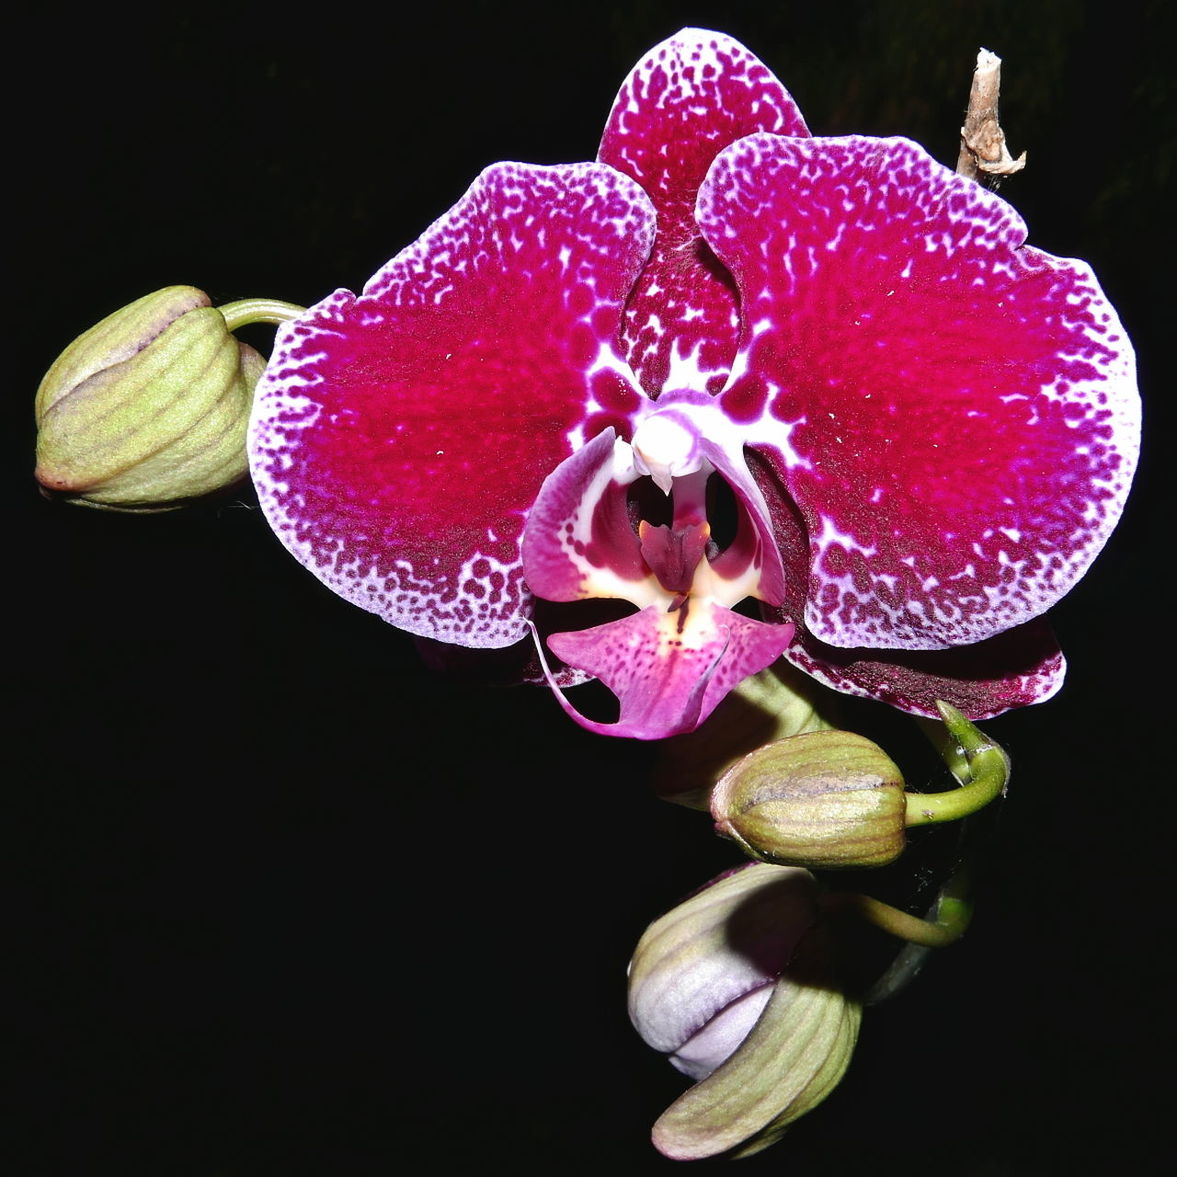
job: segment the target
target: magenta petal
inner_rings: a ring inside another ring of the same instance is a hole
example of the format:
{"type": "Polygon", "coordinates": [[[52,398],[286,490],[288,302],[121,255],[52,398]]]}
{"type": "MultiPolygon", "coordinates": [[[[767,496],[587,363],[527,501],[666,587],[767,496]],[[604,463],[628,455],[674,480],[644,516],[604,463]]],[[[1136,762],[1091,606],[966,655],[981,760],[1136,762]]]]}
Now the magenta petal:
{"type": "Polygon", "coordinates": [[[755,621],[710,602],[692,599],[686,608],[669,612],[655,604],[620,620],[586,630],[550,635],[548,645],[563,661],[600,679],[620,700],[620,713],[617,723],[600,723],[580,715],[557,689],[556,695],[566,712],[582,726],[597,733],[643,739],[658,739],[693,730],[708,717],[725,695],[747,677],[760,671],[781,655],[793,636],[793,625],[755,621]]]}
{"type": "Polygon", "coordinates": [[[718,156],[699,196],[699,221],[713,248],[732,269],[745,299],[745,326],[734,380],[721,402],[736,419],[789,427],[788,443],[761,447],[806,521],[811,568],[804,624],[818,639],[840,647],[937,649],[979,641],[1040,615],[1075,583],[1102,546],[1121,513],[1139,450],[1139,409],[1132,348],[1087,265],[1024,247],[1025,225],[1008,203],[943,167],[910,142],[857,137],[806,140],[756,134],[718,156]]]}
{"type": "Polygon", "coordinates": [[[716,392],[723,386],[736,348],[738,326],[736,298],[732,281],[701,238],[694,219],[695,196],[716,153],[738,139],[757,131],[806,136],[809,132],[792,98],[768,68],[738,42],[718,32],[687,28],[652,49],[634,68],[620,88],[604,132],[598,157],[637,180],[653,200],[658,216],[658,233],[654,251],[629,301],[624,338],[630,363],[652,397],[664,389],[685,387],[716,392]]]}
{"type": "Polygon", "coordinates": [[[487,168],[457,205],[378,273],[359,297],[339,290],[280,331],[257,396],[250,431],[251,468],[262,508],[283,544],[336,593],[412,633],[474,648],[507,646],[524,635],[531,599],[522,579],[520,543],[524,519],[545,476],[582,442],[582,422],[592,410],[637,402],[631,379],[613,351],[623,299],[651,246],[654,214],[646,197],[634,182],[600,163],[547,167],[506,163],[487,168]]]}
{"type": "Polygon", "coordinates": [[[937,699],[951,704],[972,720],[990,719],[1007,711],[1050,699],[1062,685],[1066,664],[1049,623],[1041,617],[979,643],[948,650],[886,652],[866,649],[848,650],[825,645],[799,630],[793,646],[785,653],[788,660],[824,684],[845,693],[878,700],[910,713],[938,718],[937,699]]]}
{"type": "MultiPolygon", "coordinates": [[[[909,713],[938,717],[936,700],[948,702],[972,720],[987,719],[1011,709],[1047,700],[1062,686],[1066,666],[1049,621],[1041,617],[981,642],[946,650],[918,651],[838,648],[819,641],[799,626],[785,658],[820,682],[839,691],[884,702],[909,713]]],[[[796,511],[782,494],[777,478],[765,468],[765,460],[754,454],[750,456],[757,481],[769,505],[785,571],[784,581],[789,591],[779,610],[766,610],[766,615],[789,619],[803,614],[808,555],[804,532],[796,511]]]]}

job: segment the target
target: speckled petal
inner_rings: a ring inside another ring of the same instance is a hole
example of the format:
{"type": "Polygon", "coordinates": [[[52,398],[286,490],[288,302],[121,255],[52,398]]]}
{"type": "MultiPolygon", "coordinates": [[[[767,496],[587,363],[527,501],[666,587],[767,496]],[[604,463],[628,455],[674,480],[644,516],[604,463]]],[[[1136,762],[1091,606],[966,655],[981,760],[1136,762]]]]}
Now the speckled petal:
{"type": "Polygon", "coordinates": [[[717,392],[723,387],[736,347],[738,326],[735,290],[730,278],[701,237],[694,219],[695,194],[717,152],[743,136],[759,131],[807,136],[805,123],[791,96],[766,66],[739,43],[720,33],[688,27],[652,49],[634,68],[621,87],[603,135],[598,158],[636,179],[651,197],[659,214],[656,245],[628,304],[623,343],[645,390],[654,397],[663,389],[688,388],[717,392]]]}
{"type": "Polygon", "coordinates": [[[1139,447],[1139,408],[1132,347],[1086,263],[1056,258],[1024,245],[1025,224],[1005,201],[936,163],[918,146],[900,139],[802,139],[754,134],[719,155],[699,195],[699,221],[711,245],[738,278],[745,310],[741,349],[721,405],[736,420],[789,428],[787,447],[761,446],[804,518],[811,564],[804,621],[816,639],[840,647],[934,650],[981,641],[1040,615],[1077,581],[1111,533],[1127,495],[1139,447]]]}
{"type": "Polygon", "coordinates": [[[784,656],[820,682],[842,692],[881,701],[909,713],[938,718],[937,700],[946,701],[972,720],[988,719],[1013,709],[1048,700],[1061,688],[1065,675],[1065,661],[1049,623],[1042,617],[970,646],[934,651],[887,651],[837,648],[821,643],[799,629],[793,645],[784,656]]]}
{"type": "Polygon", "coordinates": [[[631,408],[640,396],[614,350],[623,300],[652,245],[654,213],[635,182],[601,163],[545,167],[506,163],[487,168],[456,206],[372,278],[360,297],[339,290],[281,331],[257,396],[250,431],[251,468],[262,508],[283,544],[336,593],[414,634],[471,647],[502,647],[524,636],[531,599],[522,579],[520,543],[525,517],[545,476],[583,442],[586,416],[631,408]]]}
{"type": "Polygon", "coordinates": [[[586,630],[550,635],[547,645],[566,663],[599,678],[620,700],[620,713],[616,723],[599,723],[580,714],[557,689],[557,697],[566,712],[582,726],[597,733],[641,739],[658,739],[692,730],[707,718],[728,691],[775,660],[789,646],[794,626],[755,621],[708,601],[692,598],[686,607],[668,612],[663,606],[651,605],[625,618],[586,630]]]}

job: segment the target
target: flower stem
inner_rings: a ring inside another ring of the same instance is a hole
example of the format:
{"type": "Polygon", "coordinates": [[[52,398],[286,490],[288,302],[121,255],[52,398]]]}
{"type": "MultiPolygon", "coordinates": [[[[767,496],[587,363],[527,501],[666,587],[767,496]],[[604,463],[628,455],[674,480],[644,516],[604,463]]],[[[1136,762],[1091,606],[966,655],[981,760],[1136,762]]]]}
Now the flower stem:
{"type": "Polygon", "coordinates": [[[276,325],[293,319],[304,313],[306,308],[278,300],[259,298],[241,300],[219,307],[230,333],[244,326],[260,323],[276,325]]]}
{"type": "Polygon", "coordinates": [[[939,739],[941,754],[950,768],[961,782],[960,788],[934,794],[908,793],[905,825],[911,827],[961,819],[976,812],[1004,793],[1009,777],[1010,763],[1002,748],[991,741],[958,711],[944,702],[937,703],[947,731],[956,744],[939,739]]]}
{"type": "Polygon", "coordinates": [[[867,895],[851,892],[832,892],[822,899],[822,910],[828,914],[854,914],[884,931],[912,944],[924,947],[945,947],[959,938],[967,927],[972,914],[972,906],[962,896],[942,894],[929,919],[920,918],[867,895]]]}
{"type": "MultiPolygon", "coordinates": [[[[962,934],[972,915],[972,904],[968,898],[972,870],[967,860],[958,865],[953,873],[940,888],[936,901],[928,912],[926,922],[949,929],[958,928],[957,936],[962,934]]],[[[909,941],[903,947],[888,967],[870,987],[864,996],[864,1004],[875,1004],[895,996],[909,985],[920,972],[932,948],[944,946],[944,940],[936,946],[909,941]]]]}
{"type": "Polygon", "coordinates": [[[964,124],[961,129],[961,140],[956,172],[977,181],[988,180],[992,182],[998,178],[1015,173],[1025,167],[1026,153],[1014,160],[1009,150],[998,117],[1001,59],[989,50],[981,49],[978,54],[964,124]]]}

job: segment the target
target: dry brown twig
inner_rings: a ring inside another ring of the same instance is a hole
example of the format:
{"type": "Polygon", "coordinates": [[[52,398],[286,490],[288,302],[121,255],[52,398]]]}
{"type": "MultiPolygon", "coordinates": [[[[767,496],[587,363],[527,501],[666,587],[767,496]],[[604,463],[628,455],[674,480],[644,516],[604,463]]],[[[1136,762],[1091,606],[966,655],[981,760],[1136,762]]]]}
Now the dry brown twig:
{"type": "Polygon", "coordinates": [[[998,120],[1001,59],[989,50],[981,48],[977,58],[964,125],[961,129],[961,145],[956,169],[958,173],[979,181],[988,177],[1001,177],[1015,173],[1025,168],[1026,156],[1024,151],[1016,160],[1011,156],[998,120]]]}

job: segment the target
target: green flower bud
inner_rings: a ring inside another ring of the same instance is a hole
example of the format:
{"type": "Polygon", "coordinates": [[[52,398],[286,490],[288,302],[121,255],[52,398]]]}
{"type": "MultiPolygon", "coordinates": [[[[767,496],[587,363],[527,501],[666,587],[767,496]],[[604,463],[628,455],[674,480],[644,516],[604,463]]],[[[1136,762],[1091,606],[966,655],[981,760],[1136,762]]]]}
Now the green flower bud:
{"type": "Polygon", "coordinates": [[[895,860],[904,850],[907,802],[900,770],[876,744],[854,733],[829,729],[801,734],[761,747],[741,759],[720,779],[712,793],[711,810],[718,832],[738,843],[751,857],[774,863],[823,868],[877,867],[895,860]]]}
{"type": "Polygon", "coordinates": [[[173,286],[154,292],[112,314],[72,342],[48,370],[37,393],[35,410],[38,430],[36,478],[46,492],[83,505],[122,511],[164,511],[234,484],[247,474],[245,436],[254,388],[267,362],[258,352],[234,339],[220,310],[213,307],[207,295],[193,287],[173,286]]]}

